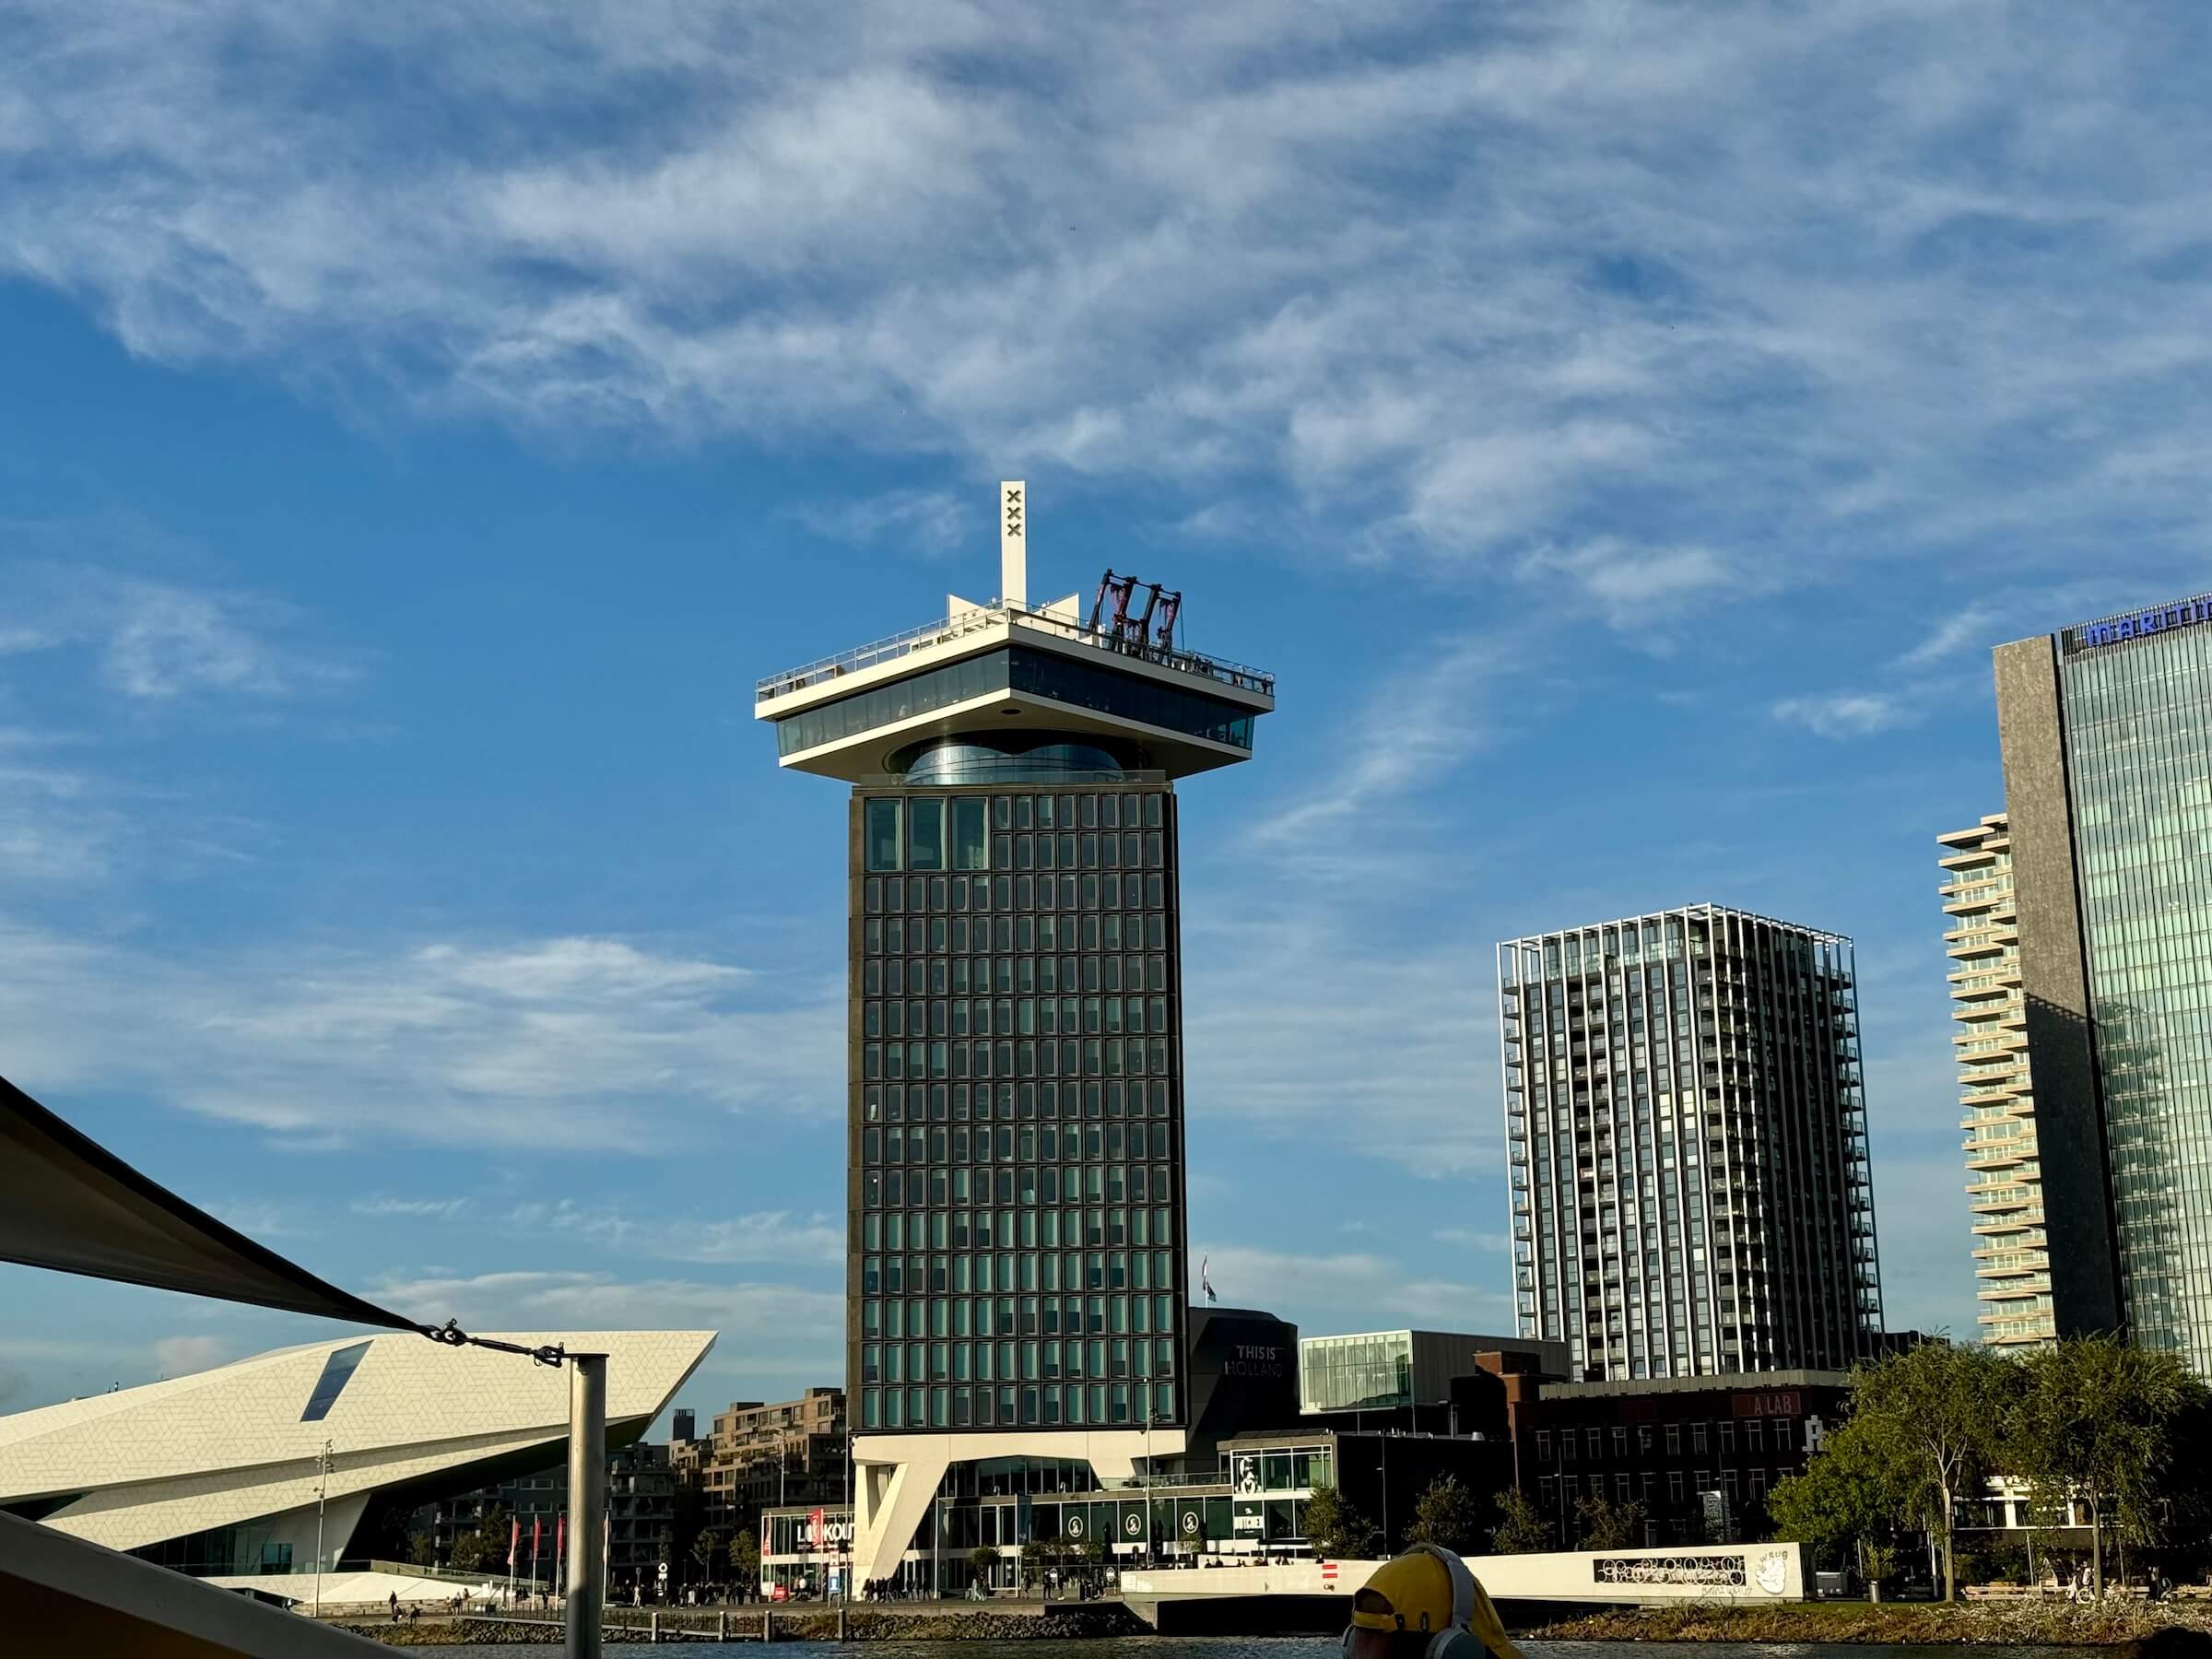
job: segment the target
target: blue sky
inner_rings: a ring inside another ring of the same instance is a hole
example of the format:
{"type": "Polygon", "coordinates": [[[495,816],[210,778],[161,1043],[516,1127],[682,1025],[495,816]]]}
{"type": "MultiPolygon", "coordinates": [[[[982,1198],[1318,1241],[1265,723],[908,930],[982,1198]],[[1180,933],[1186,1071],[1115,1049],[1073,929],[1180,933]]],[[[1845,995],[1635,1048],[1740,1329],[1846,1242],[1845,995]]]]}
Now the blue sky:
{"type": "MultiPolygon", "coordinates": [[[[1986,648],[2106,610],[2203,590],[2212,329],[2201,11],[2147,6],[2113,24],[2065,5],[1135,6],[1115,11],[870,0],[818,18],[770,7],[480,0],[428,13],[259,0],[103,12],[28,0],[0,26],[0,1070],[142,1167],[323,1273],[416,1312],[487,1326],[713,1325],[724,1341],[685,1397],[703,1409],[837,1376],[841,790],[778,771],[749,711],[755,677],[927,619],[947,593],[994,586],[993,480],[1031,481],[1033,592],[1088,591],[1106,564],[1185,589],[1190,639],[1281,677],[1253,763],[1193,782],[1184,806],[1192,1234],[1223,1295],[1325,1329],[1506,1321],[1492,941],[1524,931],[1707,898],[1851,933],[1859,945],[1883,1265],[1893,1324],[1972,1328],[1932,837],[2001,805],[1986,648]]],[[[0,1268],[0,1408],[148,1379],[324,1333],[310,1322],[0,1268]]]]}

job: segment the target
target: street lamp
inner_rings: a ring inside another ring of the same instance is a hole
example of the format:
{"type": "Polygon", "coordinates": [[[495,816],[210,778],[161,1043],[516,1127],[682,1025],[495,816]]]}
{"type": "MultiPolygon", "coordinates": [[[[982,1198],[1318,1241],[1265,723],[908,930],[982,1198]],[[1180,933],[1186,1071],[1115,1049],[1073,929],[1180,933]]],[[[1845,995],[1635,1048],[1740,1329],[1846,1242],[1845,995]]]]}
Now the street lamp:
{"type": "Polygon", "coordinates": [[[323,1571],[324,1515],[327,1481],[333,1457],[333,1441],[326,1438],[317,1455],[318,1473],[318,1503],[317,1543],[313,1600],[313,1617],[320,1618],[320,1586],[323,1571]]]}

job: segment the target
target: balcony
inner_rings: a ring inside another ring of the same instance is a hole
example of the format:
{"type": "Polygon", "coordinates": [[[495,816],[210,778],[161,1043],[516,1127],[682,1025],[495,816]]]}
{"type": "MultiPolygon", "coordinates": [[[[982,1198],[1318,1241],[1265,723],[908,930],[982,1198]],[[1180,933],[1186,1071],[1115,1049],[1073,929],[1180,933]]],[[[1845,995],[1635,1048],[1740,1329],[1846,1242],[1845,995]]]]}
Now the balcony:
{"type": "Polygon", "coordinates": [[[1234,688],[1273,697],[1274,676],[1250,666],[1089,628],[1045,608],[1010,600],[997,600],[987,606],[924,624],[870,643],[757,681],[756,700],[758,705],[947,642],[966,632],[1017,619],[1106,653],[1133,657],[1180,673],[1200,677],[1234,688]]]}

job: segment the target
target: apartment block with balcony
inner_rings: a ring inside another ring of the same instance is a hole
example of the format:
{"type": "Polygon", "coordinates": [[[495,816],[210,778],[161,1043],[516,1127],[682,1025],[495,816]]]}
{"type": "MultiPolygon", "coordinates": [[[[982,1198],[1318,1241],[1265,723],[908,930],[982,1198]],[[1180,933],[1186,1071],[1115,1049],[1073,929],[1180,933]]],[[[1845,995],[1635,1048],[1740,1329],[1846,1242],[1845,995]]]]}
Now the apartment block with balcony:
{"type": "Polygon", "coordinates": [[[1882,1316],[1851,941],[1839,935],[1707,903],[1507,941],[1500,946],[1501,1044],[1519,1335],[1567,1343],[1576,1381],[1603,1381],[1850,1367],[1878,1344],[1882,1316]]]}
{"type": "Polygon", "coordinates": [[[2010,828],[2001,812],[1939,837],[1942,903],[1959,1084],[1981,1337],[1991,1345],[2018,1347],[2052,1342],[2056,1335],[2023,981],[2020,969],[2010,828]]]}
{"type": "Polygon", "coordinates": [[[773,1507],[848,1501],[846,1394],[836,1387],[812,1387],[795,1400],[776,1403],[737,1402],[713,1417],[712,1439],[697,1443],[703,1451],[691,1476],[701,1490],[705,1524],[726,1530],[758,1530],[761,1511],[773,1507]]]}

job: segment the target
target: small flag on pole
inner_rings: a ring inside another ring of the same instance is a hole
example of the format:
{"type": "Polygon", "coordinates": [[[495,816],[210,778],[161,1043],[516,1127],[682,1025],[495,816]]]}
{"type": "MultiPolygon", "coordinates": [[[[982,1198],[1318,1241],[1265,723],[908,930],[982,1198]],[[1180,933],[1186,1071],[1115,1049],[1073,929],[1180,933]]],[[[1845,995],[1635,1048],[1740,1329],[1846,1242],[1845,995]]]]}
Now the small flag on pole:
{"type": "Polygon", "coordinates": [[[516,1566],[519,1548],[519,1537],[520,1534],[519,1518],[511,1518],[511,1541],[507,1563],[511,1575],[516,1566]]]}
{"type": "Polygon", "coordinates": [[[532,1540],[532,1575],[534,1582],[537,1577],[540,1559],[542,1518],[534,1514],[532,1540]]]}
{"type": "Polygon", "coordinates": [[[565,1573],[565,1512],[557,1516],[556,1543],[556,1553],[557,1573],[565,1573]]]}
{"type": "Polygon", "coordinates": [[[1208,1303],[1217,1303],[1218,1299],[1208,1276],[1209,1256],[1202,1256],[1201,1277],[1201,1286],[1204,1296],[1208,1303]]]}

